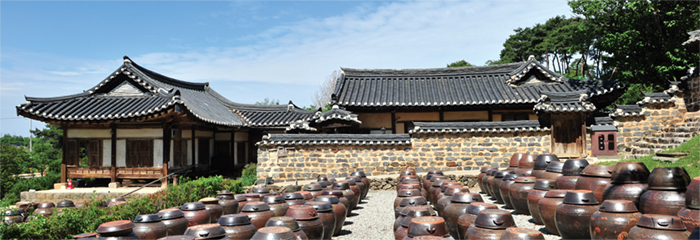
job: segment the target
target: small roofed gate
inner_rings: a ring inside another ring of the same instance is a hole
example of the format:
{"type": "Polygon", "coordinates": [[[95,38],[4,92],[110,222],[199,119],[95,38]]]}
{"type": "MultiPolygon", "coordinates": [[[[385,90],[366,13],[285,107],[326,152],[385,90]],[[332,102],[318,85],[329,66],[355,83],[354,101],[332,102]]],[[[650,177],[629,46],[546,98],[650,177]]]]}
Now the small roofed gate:
{"type": "Polygon", "coordinates": [[[551,145],[552,152],[558,156],[577,157],[584,157],[585,147],[585,127],[583,117],[583,115],[579,113],[567,113],[569,114],[554,113],[551,118],[552,124],[552,138],[551,145]]]}

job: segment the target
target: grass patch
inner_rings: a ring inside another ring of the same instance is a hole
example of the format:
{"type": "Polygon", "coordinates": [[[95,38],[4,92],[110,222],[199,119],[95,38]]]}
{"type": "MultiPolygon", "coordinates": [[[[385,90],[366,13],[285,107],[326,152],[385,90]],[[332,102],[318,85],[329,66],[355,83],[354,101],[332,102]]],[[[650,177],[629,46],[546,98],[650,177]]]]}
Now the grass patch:
{"type": "MultiPolygon", "coordinates": [[[[650,171],[657,167],[684,167],[692,179],[692,178],[700,176],[700,134],[691,139],[690,141],[686,142],[675,148],[664,151],[664,153],[671,152],[684,152],[689,154],[681,159],[675,163],[653,160],[655,154],[636,159],[632,159],[620,160],[620,162],[641,162],[645,164],[650,171]]],[[[619,161],[605,161],[596,164],[607,165],[615,165],[619,161]]]]}

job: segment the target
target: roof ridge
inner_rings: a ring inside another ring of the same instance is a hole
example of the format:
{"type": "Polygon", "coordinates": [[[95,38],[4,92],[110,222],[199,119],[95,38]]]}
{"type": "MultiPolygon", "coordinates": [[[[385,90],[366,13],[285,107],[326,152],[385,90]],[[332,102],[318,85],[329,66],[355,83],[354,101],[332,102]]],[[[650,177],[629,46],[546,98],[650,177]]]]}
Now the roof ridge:
{"type": "Polygon", "coordinates": [[[73,98],[87,96],[91,95],[90,94],[90,93],[86,91],[85,91],[81,93],[52,97],[29,97],[25,95],[25,99],[26,101],[37,102],[45,102],[56,101],[67,100],[73,98]]]}
{"type": "Polygon", "coordinates": [[[129,59],[125,56],[124,66],[128,67],[132,67],[146,75],[149,79],[175,86],[190,89],[203,91],[209,86],[209,82],[200,83],[184,81],[170,77],[164,75],[148,69],[137,64],[129,59]]]}

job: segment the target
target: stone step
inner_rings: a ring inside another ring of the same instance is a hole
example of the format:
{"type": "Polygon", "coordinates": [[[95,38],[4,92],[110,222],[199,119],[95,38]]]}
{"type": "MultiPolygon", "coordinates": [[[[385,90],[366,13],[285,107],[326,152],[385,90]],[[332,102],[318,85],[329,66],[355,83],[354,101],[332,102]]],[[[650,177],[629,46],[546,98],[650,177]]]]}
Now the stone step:
{"type": "Polygon", "coordinates": [[[643,148],[636,146],[632,146],[631,149],[632,149],[631,153],[634,154],[649,155],[654,154],[658,152],[664,151],[667,149],[657,148],[643,148]]]}
{"type": "Polygon", "coordinates": [[[690,138],[680,137],[643,137],[643,140],[648,142],[651,143],[672,144],[681,144],[689,140],[690,140],[690,138]]]}
{"type": "Polygon", "coordinates": [[[633,144],[635,146],[637,146],[641,148],[645,148],[664,149],[669,149],[674,148],[680,145],[680,144],[671,143],[667,144],[659,143],[652,143],[644,141],[640,141],[633,144]]]}
{"type": "Polygon", "coordinates": [[[624,159],[636,159],[648,156],[649,155],[639,154],[629,154],[624,156],[624,159]]]}
{"type": "Polygon", "coordinates": [[[668,157],[655,156],[651,159],[654,160],[668,162],[674,163],[678,161],[679,159],[680,158],[668,157]]]}
{"type": "Polygon", "coordinates": [[[654,138],[655,137],[672,138],[686,138],[688,139],[693,137],[693,133],[681,132],[671,132],[660,131],[658,132],[653,133],[654,138]]]}

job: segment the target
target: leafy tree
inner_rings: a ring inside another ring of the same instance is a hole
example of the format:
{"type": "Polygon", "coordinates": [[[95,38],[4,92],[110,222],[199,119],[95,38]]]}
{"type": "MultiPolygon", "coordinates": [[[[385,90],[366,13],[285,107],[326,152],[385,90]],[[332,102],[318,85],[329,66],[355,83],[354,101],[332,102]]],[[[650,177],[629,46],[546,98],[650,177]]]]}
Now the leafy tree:
{"type": "Polygon", "coordinates": [[[28,143],[29,139],[21,136],[16,135],[4,134],[0,139],[0,144],[5,145],[21,146],[25,146],[29,144],[28,143]]]}
{"type": "Polygon", "coordinates": [[[40,129],[31,130],[30,132],[38,139],[40,139],[51,145],[57,149],[62,149],[63,139],[63,130],[59,126],[51,124],[46,124],[46,128],[40,130],[40,129]]]}
{"type": "Polygon", "coordinates": [[[455,62],[454,62],[447,65],[448,68],[453,67],[466,67],[475,66],[464,60],[460,60],[455,62]]]}
{"type": "Polygon", "coordinates": [[[281,102],[277,99],[271,99],[266,97],[262,102],[256,102],[255,105],[279,105],[279,102],[281,102]]]}
{"type": "Polygon", "coordinates": [[[15,184],[17,180],[14,176],[18,174],[22,173],[21,164],[29,159],[29,155],[25,149],[21,147],[17,147],[10,145],[5,145],[3,144],[0,149],[0,197],[4,197],[11,187],[15,184]]]}

